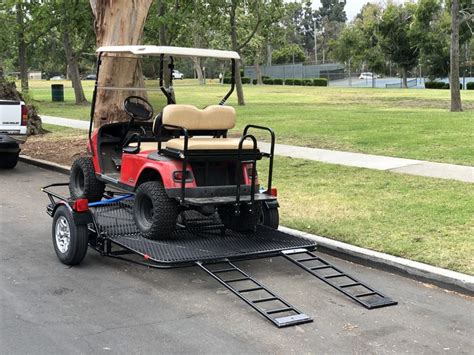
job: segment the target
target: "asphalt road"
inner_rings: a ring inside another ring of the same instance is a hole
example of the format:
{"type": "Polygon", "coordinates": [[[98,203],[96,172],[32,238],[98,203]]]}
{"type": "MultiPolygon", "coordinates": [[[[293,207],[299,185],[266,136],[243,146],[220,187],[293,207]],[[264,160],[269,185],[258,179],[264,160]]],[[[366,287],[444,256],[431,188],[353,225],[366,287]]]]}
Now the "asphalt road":
{"type": "Polygon", "coordinates": [[[82,266],[69,268],[57,261],[51,242],[51,218],[44,213],[48,199],[38,188],[48,183],[66,181],[66,176],[20,163],[15,170],[0,172],[0,354],[165,353],[328,353],[332,354],[411,353],[472,353],[474,346],[474,299],[399,276],[354,264],[327,256],[332,262],[396,299],[400,305],[382,309],[366,310],[282,258],[276,258],[237,263],[245,270],[309,315],[314,317],[315,322],[279,330],[197,268],[156,270],[100,256],[91,249],[82,266]]]}

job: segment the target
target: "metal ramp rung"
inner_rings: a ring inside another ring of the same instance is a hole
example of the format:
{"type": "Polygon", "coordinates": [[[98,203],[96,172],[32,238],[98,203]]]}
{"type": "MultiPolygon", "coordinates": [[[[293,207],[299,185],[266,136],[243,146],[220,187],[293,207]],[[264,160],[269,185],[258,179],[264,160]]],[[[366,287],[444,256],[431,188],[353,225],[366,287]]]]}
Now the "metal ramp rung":
{"type": "Polygon", "coordinates": [[[398,303],[382,293],[365,284],[357,279],[345,273],[337,267],[332,265],[312,252],[304,249],[296,249],[294,250],[282,251],[282,255],[289,260],[311,274],[365,307],[371,309],[394,305],[398,303]],[[310,261],[320,263],[316,265],[311,265],[310,261]],[[344,279],[345,283],[341,283],[340,279],[344,279]],[[332,273],[327,274],[328,270],[332,273]]]}
{"type": "Polygon", "coordinates": [[[270,321],[279,328],[289,326],[305,323],[314,321],[288,302],[267,288],[258,281],[229,261],[226,260],[221,262],[209,263],[196,262],[197,265],[229,290],[270,321]],[[239,288],[235,284],[239,282],[245,282],[253,284],[252,286],[246,285],[245,288],[239,288]],[[237,277],[234,275],[230,278],[225,278],[225,275],[232,271],[241,275],[237,277]],[[258,298],[252,298],[252,293],[260,293],[258,298]],[[220,268],[213,269],[213,266],[219,266],[220,268]],[[225,264],[224,268],[221,264],[225,264]]]}

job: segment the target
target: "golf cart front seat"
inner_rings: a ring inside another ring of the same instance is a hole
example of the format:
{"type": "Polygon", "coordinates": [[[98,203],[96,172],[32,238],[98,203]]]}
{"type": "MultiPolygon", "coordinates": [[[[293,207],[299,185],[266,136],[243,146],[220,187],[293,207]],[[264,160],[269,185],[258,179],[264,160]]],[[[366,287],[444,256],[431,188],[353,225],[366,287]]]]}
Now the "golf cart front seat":
{"type": "MultiPolygon", "coordinates": [[[[190,105],[175,104],[171,105],[167,105],[163,110],[161,117],[157,117],[154,122],[153,131],[159,142],[162,137],[171,135],[173,138],[166,140],[166,147],[162,149],[159,143],[159,152],[174,157],[185,154],[189,156],[204,156],[208,155],[221,156],[237,155],[239,147],[240,138],[227,138],[227,131],[235,127],[236,115],[235,109],[229,106],[215,105],[209,106],[202,110],[190,105]],[[184,134],[188,133],[188,145],[185,153],[185,141],[184,134]]],[[[243,141],[241,155],[259,155],[259,151],[257,147],[254,148],[254,144],[252,140],[248,139],[243,141]]]]}

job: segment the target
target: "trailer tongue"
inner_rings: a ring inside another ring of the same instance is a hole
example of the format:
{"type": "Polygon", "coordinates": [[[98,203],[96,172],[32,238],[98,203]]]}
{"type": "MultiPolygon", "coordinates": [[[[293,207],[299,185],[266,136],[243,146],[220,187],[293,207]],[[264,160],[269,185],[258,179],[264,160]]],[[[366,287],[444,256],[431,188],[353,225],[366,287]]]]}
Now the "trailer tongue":
{"type": "MultiPolygon", "coordinates": [[[[283,257],[368,309],[378,308],[397,304],[397,302],[326,261],[314,253],[317,244],[312,240],[288,234],[274,229],[259,225],[255,233],[245,234],[226,229],[215,216],[206,217],[195,212],[188,212],[181,215],[172,238],[165,240],[152,240],[144,238],[135,224],[132,216],[133,194],[119,195],[109,192],[106,199],[83,206],[53,191],[55,187],[67,186],[67,183],[46,186],[43,190],[48,196],[51,202],[47,208],[48,214],[61,223],[53,224],[53,240],[59,240],[70,245],[80,245],[80,238],[86,238],[86,244],[104,256],[116,258],[155,268],[172,268],[192,266],[198,266],[229,290],[279,328],[294,325],[311,322],[311,318],[240,268],[233,262],[237,261],[279,256],[283,257]]],[[[68,264],[78,264],[86,254],[84,250],[82,257],[64,260],[59,252],[58,256],[62,262],[73,261],[68,264]]]]}

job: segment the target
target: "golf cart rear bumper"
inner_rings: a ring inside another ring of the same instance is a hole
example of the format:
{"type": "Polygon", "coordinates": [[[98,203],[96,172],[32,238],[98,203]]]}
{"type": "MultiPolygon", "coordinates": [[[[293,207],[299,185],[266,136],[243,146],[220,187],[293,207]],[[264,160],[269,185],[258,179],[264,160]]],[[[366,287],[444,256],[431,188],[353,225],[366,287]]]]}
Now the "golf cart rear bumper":
{"type": "MultiPolygon", "coordinates": [[[[184,203],[191,205],[214,205],[236,203],[236,198],[237,190],[236,186],[207,186],[205,187],[185,188],[185,199],[184,203]]],[[[255,193],[254,201],[263,202],[276,203],[277,198],[267,193],[255,193]]],[[[240,189],[240,202],[248,202],[251,200],[250,191],[250,185],[242,185],[240,189]]],[[[172,198],[180,199],[182,190],[179,188],[168,188],[166,191],[168,196],[172,198]]],[[[258,192],[258,185],[256,189],[258,192]]]]}

